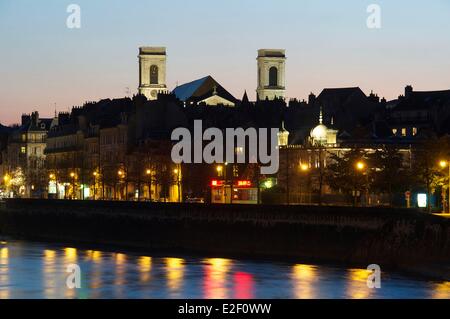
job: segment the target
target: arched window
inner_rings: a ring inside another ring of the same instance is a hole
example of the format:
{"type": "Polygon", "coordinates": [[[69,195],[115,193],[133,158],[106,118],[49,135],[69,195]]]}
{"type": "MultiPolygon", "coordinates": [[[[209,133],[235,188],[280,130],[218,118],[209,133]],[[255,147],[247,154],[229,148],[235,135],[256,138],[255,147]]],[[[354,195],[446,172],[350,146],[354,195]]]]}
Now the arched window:
{"type": "Polygon", "coordinates": [[[271,67],[269,70],[269,86],[278,86],[278,69],[275,67],[271,67]]]}
{"type": "Polygon", "coordinates": [[[158,84],[158,72],[159,74],[158,66],[154,65],[153,64],[150,68],[150,84],[158,84]]]}

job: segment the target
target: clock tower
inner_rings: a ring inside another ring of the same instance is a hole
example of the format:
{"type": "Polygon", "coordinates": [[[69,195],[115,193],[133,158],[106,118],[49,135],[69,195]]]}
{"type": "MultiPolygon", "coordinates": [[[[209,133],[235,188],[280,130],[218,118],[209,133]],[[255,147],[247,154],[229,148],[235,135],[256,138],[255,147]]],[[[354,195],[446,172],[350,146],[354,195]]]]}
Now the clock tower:
{"type": "Polygon", "coordinates": [[[148,100],[156,100],[159,93],[168,93],[166,82],[166,47],[141,47],[139,50],[139,94],[146,96],[148,100]]]}

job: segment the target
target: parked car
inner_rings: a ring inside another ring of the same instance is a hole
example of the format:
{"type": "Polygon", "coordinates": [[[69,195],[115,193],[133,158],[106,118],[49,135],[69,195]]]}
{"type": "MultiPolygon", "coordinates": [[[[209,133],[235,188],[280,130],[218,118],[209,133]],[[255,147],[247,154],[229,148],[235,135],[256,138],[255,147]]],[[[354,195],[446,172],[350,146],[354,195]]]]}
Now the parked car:
{"type": "Polygon", "coordinates": [[[187,198],[186,201],[186,203],[198,203],[203,204],[205,203],[203,198],[187,198]]]}

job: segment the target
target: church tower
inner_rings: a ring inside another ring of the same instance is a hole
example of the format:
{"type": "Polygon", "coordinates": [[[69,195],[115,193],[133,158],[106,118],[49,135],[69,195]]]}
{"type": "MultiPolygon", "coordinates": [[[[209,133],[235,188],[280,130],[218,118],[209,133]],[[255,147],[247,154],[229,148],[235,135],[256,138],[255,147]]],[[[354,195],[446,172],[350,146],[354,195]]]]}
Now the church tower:
{"type": "Polygon", "coordinates": [[[285,98],[285,60],[286,62],[285,50],[281,49],[260,49],[258,52],[257,62],[258,68],[258,76],[257,97],[260,101],[266,99],[273,100],[276,98],[285,98]]]}
{"type": "Polygon", "coordinates": [[[139,51],[139,93],[147,97],[148,100],[156,100],[159,93],[168,93],[166,82],[166,48],[162,47],[141,47],[139,51]]]}

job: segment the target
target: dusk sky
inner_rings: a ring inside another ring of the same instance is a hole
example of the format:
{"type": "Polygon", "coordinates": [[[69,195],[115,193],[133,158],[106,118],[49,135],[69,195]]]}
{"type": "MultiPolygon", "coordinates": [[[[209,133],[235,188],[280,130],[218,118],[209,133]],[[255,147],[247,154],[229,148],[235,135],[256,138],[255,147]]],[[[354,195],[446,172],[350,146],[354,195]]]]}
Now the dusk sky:
{"type": "Polygon", "coordinates": [[[403,92],[405,85],[410,84],[417,90],[437,90],[450,89],[450,0],[387,0],[383,1],[347,0],[340,1],[318,0],[166,0],[162,1],[126,0],[0,0],[0,124],[10,124],[19,122],[21,114],[37,110],[45,117],[52,116],[56,105],[58,111],[65,111],[86,101],[125,96],[127,86],[133,94],[137,92],[138,80],[138,46],[167,46],[168,66],[167,83],[169,88],[210,74],[240,100],[246,89],[251,99],[255,99],[257,50],[261,48],[285,48],[287,56],[287,97],[305,99],[310,92],[318,94],[325,87],[360,86],[367,95],[372,91],[391,100],[403,92]],[[369,29],[365,23],[369,15],[365,10],[372,2],[381,5],[382,29],[369,29]],[[81,6],[81,29],[70,29],[66,27],[67,7],[71,2],[81,6]]]}

